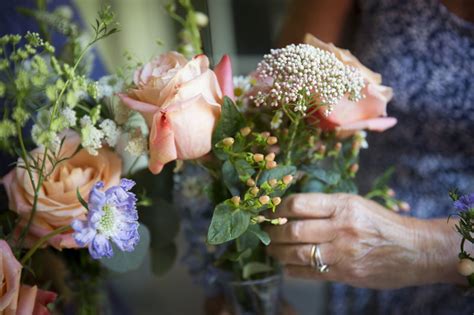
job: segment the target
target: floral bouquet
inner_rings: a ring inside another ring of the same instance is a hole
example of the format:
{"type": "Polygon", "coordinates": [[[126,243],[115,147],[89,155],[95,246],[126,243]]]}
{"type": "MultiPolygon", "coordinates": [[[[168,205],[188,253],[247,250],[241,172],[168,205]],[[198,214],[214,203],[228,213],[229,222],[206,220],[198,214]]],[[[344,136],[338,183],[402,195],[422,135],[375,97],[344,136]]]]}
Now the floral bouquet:
{"type": "MultiPolygon", "coordinates": [[[[45,23],[60,18],[62,22],[56,30],[68,36],[68,55],[57,54],[55,47],[35,33],[2,36],[0,45],[5,57],[0,60],[0,94],[3,102],[0,126],[0,148],[18,158],[14,168],[2,180],[8,199],[8,211],[2,212],[0,268],[1,272],[0,312],[48,313],[57,291],[60,297],[55,303],[58,309],[73,305],[83,314],[94,314],[102,310],[101,295],[96,293],[104,271],[123,272],[138,268],[154,243],[162,243],[160,229],[148,224],[150,230],[137,220],[150,214],[142,210],[151,207],[170,208],[155,194],[157,186],[165,186],[170,194],[173,183],[163,178],[170,174],[169,166],[174,160],[174,202],[181,210],[184,231],[191,247],[187,256],[191,272],[213,291],[224,290],[235,312],[269,314],[277,312],[281,279],[278,264],[266,255],[265,248],[271,241],[265,230],[266,225],[284,225],[288,219],[277,215],[284,196],[298,192],[357,193],[356,178],[360,149],[367,148],[364,130],[383,131],[395,125],[397,120],[386,117],[386,105],[392,94],[391,88],[381,85],[381,76],[364,67],[351,53],[307,35],[305,43],[272,50],[249,76],[233,78],[230,58],[226,56],[213,68],[201,49],[200,29],[207,24],[207,16],[194,10],[189,0],[179,0],[184,16],[178,15],[175,2],[165,8],[181,26],[179,52],[165,52],[144,65],[134,64],[96,82],[88,76],[88,51],[98,41],[115,33],[113,14],[108,8],[101,11],[93,27],[93,36],[87,40],[70,21],[56,12],[36,14],[45,23]],[[136,167],[145,160],[153,177],[141,171],[136,167]],[[44,272],[46,262],[55,266],[56,275],[44,272]]],[[[368,195],[395,210],[407,205],[395,200],[384,175],[368,195]]],[[[164,221],[176,215],[171,210],[150,221],[164,221]]],[[[173,238],[176,232],[169,232],[164,237],[173,238]]]]}

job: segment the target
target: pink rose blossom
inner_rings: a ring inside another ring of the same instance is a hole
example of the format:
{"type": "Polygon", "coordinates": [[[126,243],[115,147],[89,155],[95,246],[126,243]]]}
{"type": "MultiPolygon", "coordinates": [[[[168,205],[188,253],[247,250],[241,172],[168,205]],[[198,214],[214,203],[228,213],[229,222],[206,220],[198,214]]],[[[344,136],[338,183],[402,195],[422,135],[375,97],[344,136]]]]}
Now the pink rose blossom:
{"type": "Polygon", "coordinates": [[[129,107],[141,113],[145,119],[150,129],[149,142],[149,168],[154,175],[160,173],[165,164],[174,160],[184,160],[200,158],[210,152],[212,133],[220,114],[222,98],[222,92],[219,81],[225,86],[226,92],[229,87],[230,61],[225,57],[219,68],[219,79],[213,71],[209,69],[209,59],[204,55],[198,55],[188,62],[181,54],[174,52],[169,52],[158,57],[137,71],[135,75],[136,88],[130,90],[128,94],[119,95],[124,103],[129,107]]]}
{"type": "Polygon", "coordinates": [[[348,50],[339,49],[331,43],[325,43],[308,33],[305,37],[305,43],[324,50],[334,53],[339,60],[345,64],[352,66],[360,71],[365,81],[366,85],[362,92],[365,97],[357,102],[350,101],[345,96],[338,104],[334,105],[331,114],[327,116],[324,113],[326,109],[325,106],[313,115],[312,120],[318,122],[318,126],[326,130],[336,130],[340,137],[345,137],[350,135],[359,130],[366,129],[380,132],[392,127],[397,123],[396,119],[391,117],[387,117],[386,107],[393,95],[392,88],[380,84],[382,80],[381,75],[372,71],[360,63],[358,59],[351,54],[348,50]]]}
{"type": "Polygon", "coordinates": [[[9,245],[4,240],[0,240],[0,314],[11,315],[48,315],[50,313],[46,306],[56,299],[56,294],[49,291],[38,290],[36,286],[32,287],[25,285],[20,285],[21,273],[22,267],[13,254],[9,245]]]}

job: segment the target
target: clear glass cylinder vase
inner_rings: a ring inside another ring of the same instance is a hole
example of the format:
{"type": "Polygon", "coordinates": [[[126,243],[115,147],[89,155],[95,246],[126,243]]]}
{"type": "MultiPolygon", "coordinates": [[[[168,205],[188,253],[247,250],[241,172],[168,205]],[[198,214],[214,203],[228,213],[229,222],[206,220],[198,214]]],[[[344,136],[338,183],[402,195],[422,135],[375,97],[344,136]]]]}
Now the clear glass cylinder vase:
{"type": "Polygon", "coordinates": [[[276,274],[271,276],[256,280],[240,281],[231,281],[224,283],[225,294],[229,305],[232,307],[233,315],[279,315],[281,310],[282,294],[282,280],[283,278],[281,274],[276,274]]]}

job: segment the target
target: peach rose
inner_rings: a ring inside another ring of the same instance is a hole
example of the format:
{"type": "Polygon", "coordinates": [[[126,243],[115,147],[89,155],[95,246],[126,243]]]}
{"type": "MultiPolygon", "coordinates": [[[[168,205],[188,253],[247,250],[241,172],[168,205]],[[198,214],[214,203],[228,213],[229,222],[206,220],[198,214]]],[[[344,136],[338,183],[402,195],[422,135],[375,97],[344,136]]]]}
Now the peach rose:
{"type": "Polygon", "coordinates": [[[32,287],[25,285],[20,286],[20,282],[22,266],[15,257],[6,241],[0,239],[0,314],[9,315],[48,315],[50,313],[46,306],[56,299],[56,294],[49,291],[38,290],[36,286],[32,287]]]}
{"type": "Polygon", "coordinates": [[[134,78],[135,88],[130,90],[128,95],[122,94],[120,96],[123,102],[129,107],[141,113],[150,127],[149,146],[150,155],[149,168],[154,174],[160,173],[164,165],[169,162],[178,159],[183,160],[199,158],[210,152],[212,134],[215,125],[220,115],[220,105],[222,101],[222,92],[219,82],[226,85],[226,92],[229,84],[229,61],[222,65],[222,76],[219,81],[215,73],[209,69],[209,62],[207,56],[199,55],[188,61],[180,53],[170,52],[161,55],[137,71],[134,78]]]}
{"type": "Polygon", "coordinates": [[[354,102],[345,97],[337,104],[333,106],[333,110],[329,116],[324,115],[325,108],[320,109],[313,118],[317,119],[321,128],[327,130],[336,130],[341,137],[348,136],[359,130],[365,129],[377,131],[383,131],[394,126],[397,121],[395,118],[387,117],[386,108],[388,101],[393,97],[392,88],[381,85],[382,80],[381,75],[372,71],[360,63],[358,59],[351,54],[348,50],[339,49],[331,43],[325,43],[310,34],[306,34],[304,42],[315,47],[334,53],[337,58],[343,63],[354,67],[360,71],[366,83],[366,85],[362,92],[365,97],[358,102],[354,102]]]}
{"type": "MultiPolygon", "coordinates": [[[[91,156],[84,148],[75,153],[80,144],[80,137],[75,133],[69,132],[59,154],[60,158],[72,157],[59,163],[51,174],[44,181],[40,189],[36,212],[27,238],[30,243],[60,227],[68,225],[75,219],[85,219],[86,210],[77,199],[76,190],[78,189],[82,197],[87,200],[90,191],[97,181],[103,181],[107,187],[119,184],[122,167],[120,157],[112,151],[106,148],[99,150],[98,156],[91,156]]],[[[34,194],[28,173],[23,167],[16,167],[1,180],[6,189],[9,201],[9,208],[17,213],[21,218],[17,233],[27,224],[32,208],[34,194]]],[[[72,236],[72,231],[52,237],[48,242],[56,248],[76,248],[77,246],[72,236]]],[[[36,149],[30,153],[34,156],[40,156],[44,150],[36,149]]],[[[52,167],[49,162],[46,168],[52,167]]]]}

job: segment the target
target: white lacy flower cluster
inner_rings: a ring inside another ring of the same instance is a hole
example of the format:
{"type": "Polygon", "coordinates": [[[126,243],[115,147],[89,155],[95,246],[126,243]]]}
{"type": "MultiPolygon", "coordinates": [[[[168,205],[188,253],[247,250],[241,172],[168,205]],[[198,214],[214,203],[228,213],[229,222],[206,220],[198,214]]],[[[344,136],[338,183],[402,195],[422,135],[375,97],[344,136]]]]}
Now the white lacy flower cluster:
{"type": "Polygon", "coordinates": [[[59,148],[61,141],[59,134],[66,129],[75,127],[77,122],[76,113],[72,108],[64,107],[60,112],[54,124],[54,128],[50,128],[50,124],[51,110],[43,110],[39,111],[36,121],[31,130],[32,138],[35,144],[40,147],[48,147],[55,153],[59,148]]]}
{"type": "Polygon", "coordinates": [[[89,154],[93,155],[97,155],[99,150],[102,146],[103,142],[107,143],[111,147],[115,147],[121,133],[121,129],[117,126],[115,122],[109,119],[106,119],[101,122],[97,128],[93,122],[93,119],[88,115],[86,115],[81,118],[80,122],[81,128],[81,145],[87,150],[89,154]]]}
{"type": "Polygon", "coordinates": [[[265,92],[259,91],[253,99],[257,106],[267,104],[278,106],[285,104],[293,106],[295,111],[305,113],[311,102],[316,101],[322,105],[328,105],[328,114],[331,110],[331,106],[337,103],[346,95],[352,100],[357,101],[362,98],[361,91],[364,86],[364,81],[359,71],[352,67],[344,65],[334,54],[306,44],[293,45],[293,44],[281,49],[273,49],[270,54],[265,55],[263,60],[259,64],[257,70],[259,79],[263,81],[272,82],[270,89],[265,92]]]}

